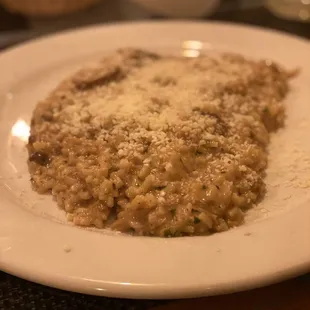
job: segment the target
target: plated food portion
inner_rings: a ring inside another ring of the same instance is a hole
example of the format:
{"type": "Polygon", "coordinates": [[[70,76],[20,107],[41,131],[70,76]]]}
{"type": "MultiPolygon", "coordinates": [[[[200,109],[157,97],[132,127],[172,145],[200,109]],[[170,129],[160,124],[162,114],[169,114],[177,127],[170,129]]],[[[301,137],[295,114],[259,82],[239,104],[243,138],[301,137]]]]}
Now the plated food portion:
{"type": "Polygon", "coordinates": [[[29,156],[28,163],[34,189],[40,193],[50,193],[54,196],[58,206],[66,211],[68,220],[77,225],[111,229],[141,235],[171,237],[191,235],[201,235],[224,231],[243,223],[245,211],[256,205],[265,194],[264,174],[267,163],[269,134],[284,125],[285,113],[283,101],[289,89],[288,81],[292,74],[270,61],[254,61],[235,54],[204,55],[196,58],[164,56],[137,49],[121,49],[92,66],[81,70],[63,82],[44,100],[38,104],[33,114],[28,147],[29,156]]]}

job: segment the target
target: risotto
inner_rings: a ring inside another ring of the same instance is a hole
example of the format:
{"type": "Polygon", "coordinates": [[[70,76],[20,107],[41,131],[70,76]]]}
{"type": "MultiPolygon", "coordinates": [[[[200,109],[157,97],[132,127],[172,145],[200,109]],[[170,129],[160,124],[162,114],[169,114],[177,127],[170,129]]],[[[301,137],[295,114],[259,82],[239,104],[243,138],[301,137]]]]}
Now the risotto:
{"type": "Polygon", "coordinates": [[[267,149],[270,133],[283,125],[285,116],[283,102],[288,90],[288,81],[290,74],[271,62],[249,60],[239,55],[227,54],[189,58],[162,56],[141,50],[122,49],[91,67],[81,70],[63,82],[44,100],[34,109],[28,146],[29,156],[28,164],[34,189],[40,193],[52,193],[59,207],[66,211],[68,220],[77,225],[104,228],[140,235],[173,237],[188,235],[200,235],[224,231],[243,223],[245,212],[263,198],[265,190],[263,178],[267,162],[267,149]]]}

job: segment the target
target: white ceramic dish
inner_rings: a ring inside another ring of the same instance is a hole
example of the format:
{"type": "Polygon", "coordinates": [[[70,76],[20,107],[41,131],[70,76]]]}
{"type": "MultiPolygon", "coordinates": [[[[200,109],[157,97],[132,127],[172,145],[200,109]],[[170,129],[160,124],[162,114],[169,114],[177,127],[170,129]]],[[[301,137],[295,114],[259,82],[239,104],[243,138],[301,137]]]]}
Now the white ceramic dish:
{"type": "Polygon", "coordinates": [[[218,294],[257,287],[310,271],[310,140],[307,136],[310,128],[310,45],[308,41],[275,32],[235,25],[215,23],[175,22],[146,22],[89,28],[40,39],[14,48],[0,55],[1,78],[0,83],[0,136],[2,143],[0,154],[0,268],[17,276],[57,288],[98,295],[137,298],[180,298],[218,294]],[[262,204],[249,213],[245,225],[227,232],[206,237],[189,237],[166,239],[127,236],[105,231],[98,232],[76,228],[67,224],[63,213],[56,206],[50,197],[38,195],[31,191],[26,163],[27,154],[25,148],[32,111],[37,101],[44,97],[59,81],[85,63],[98,58],[118,48],[128,46],[145,48],[166,53],[184,53],[189,56],[197,56],[201,47],[206,53],[217,49],[243,53],[254,58],[272,58],[290,67],[301,67],[301,73],[292,83],[292,92],[287,101],[288,118],[286,128],[273,137],[270,150],[270,163],[267,176],[268,194],[262,204]]]}

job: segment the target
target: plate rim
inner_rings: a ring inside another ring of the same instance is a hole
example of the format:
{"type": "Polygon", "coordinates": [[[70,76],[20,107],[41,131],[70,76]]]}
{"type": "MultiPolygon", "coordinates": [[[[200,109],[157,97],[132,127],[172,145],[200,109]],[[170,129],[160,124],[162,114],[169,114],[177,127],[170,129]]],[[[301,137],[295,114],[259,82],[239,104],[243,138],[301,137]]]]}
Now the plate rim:
{"type": "Polygon", "coordinates": [[[69,36],[86,31],[92,31],[99,30],[103,28],[114,28],[116,27],[141,25],[145,24],[147,25],[170,24],[174,25],[187,23],[193,25],[201,25],[203,24],[219,26],[228,26],[234,28],[247,29],[255,31],[268,33],[276,35],[301,41],[305,43],[310,45],[310,39],[278,29],[265,27],[260,25],[249,24],[236,22],[224,21],[213,20],[201,21],[197,21],[189,19],[179,19],[175,20],[167,20],[163,21],[159,20],[144,20],[122,21],[115,21],[104,24],[97,24],[85,26],[78,27],[71,29],[66,29],[51,33],[47,34],[43,34],[20,43],[15,44],[7,48],[0,52],[0,57],[5,54],[10,53],[21,48],[24,48],[34,44],[44,44],[44,41],[48,41],[54,39],[65,36],[69,36]]]}

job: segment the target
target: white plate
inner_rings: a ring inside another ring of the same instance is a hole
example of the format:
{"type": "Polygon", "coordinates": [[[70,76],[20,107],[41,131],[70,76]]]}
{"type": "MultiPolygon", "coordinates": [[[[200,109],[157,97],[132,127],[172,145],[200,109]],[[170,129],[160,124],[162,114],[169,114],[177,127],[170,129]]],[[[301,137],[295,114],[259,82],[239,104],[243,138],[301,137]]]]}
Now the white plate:
{"type": "Polygon", "coordinates": [[[310,269],[310,145],[310,139],[306,136],[310,129],[310,45],[308,41],[275,32],[241,26],[217,23],[173,22],[146,22],[89,28],[40,39],[10,50],[0,55],[1,78],[0,83],[0,136],[2,144],[0,152],[0,268],[17,276],[47,285],[68,290],[105,296],[139,298],[178,298],[218,294],[260,286],[305,272],[310,269]],[[245,225],[227,232],[206,237],[187,237],[171,239],[126,236],[105,231],[98,232],[80,229],[66,224],[63,212],[58,210],[50,196],[39,196],[31,190],[27,171],[25,146],[31,114],[36,102],[45,96],[59,81],[85,63],[98,58],[120,47],[137,47],[164,52],[179,53],[184,40],[200,40],[206,52],[215,49],[240,52],[255,58],[273,58],[290,68],[301,67],[301,73],[292,83],[292,92],[287,101],[288,118],[286,128],[273,137],[270,152],[270,164],[266,181],[268,185],[268,194],[262,204],[249,213],[245,225]]]}

